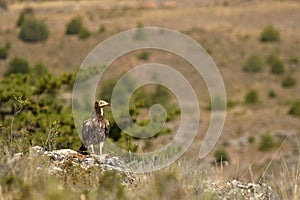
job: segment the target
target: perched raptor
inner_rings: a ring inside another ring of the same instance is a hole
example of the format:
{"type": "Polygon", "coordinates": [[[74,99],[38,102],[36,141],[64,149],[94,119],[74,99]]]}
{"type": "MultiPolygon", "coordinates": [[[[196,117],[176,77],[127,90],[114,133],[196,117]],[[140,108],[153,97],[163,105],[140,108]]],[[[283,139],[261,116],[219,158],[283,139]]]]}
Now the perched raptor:
{"type": "Polygon", "coordinates": [[[108,136],[110,128],[109,121],[105,119],[104,113],[103,111],[103,107],[111,105],[105,101],[101,100],[95,102],[95,111],[91,118],[86,120],[83,122],[82,137],[83,144],[87,149],[91,149],[94,154],[94,149],[93,145],[98,144],[100,145],[100,154],[102,154],[103,145],[105,140],[108,136]]]}

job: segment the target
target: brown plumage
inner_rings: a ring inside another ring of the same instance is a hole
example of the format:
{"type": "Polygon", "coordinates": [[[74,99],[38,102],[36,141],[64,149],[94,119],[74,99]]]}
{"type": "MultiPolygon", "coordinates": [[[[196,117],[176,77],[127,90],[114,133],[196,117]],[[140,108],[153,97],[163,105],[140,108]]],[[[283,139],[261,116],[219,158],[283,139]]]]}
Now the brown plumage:
{"type": "Polygon", "coordinates": [[[83,122],[82,137],[83,144],[87,149],[91,149],[94,154],[94,149],[93,145],[98,144],[100,145],[100,154],[102,154],[103,145],[106,138],[108,137],[110,128],[109,121],[105,119],[103,108],[104,107],[109,105],[110,104],[105,101],[101,100],[95,102],[95,111],[91,118],[86,120],[83,122]]]}

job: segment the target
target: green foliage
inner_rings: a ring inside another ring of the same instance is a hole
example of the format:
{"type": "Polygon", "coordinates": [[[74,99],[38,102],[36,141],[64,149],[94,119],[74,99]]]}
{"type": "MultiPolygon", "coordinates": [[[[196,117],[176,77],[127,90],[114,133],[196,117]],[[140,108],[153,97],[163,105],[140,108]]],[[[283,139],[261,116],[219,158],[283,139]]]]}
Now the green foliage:
{"type": "MultiPolygon", "coordinates": [[[[23,74],[18,71],[10,71],[4,79],[0,80],[0,116],[3,122],[1,126],[5,130],[4,134],[0,135],[0,142],[12,140],[17,149],[21,140],[27,140],[27,146],[36,145],[43,146],[48,149],[63,148],[73,148],[78,149],[81,144],[80,139],[77,134],[74,123],[70,103],[60,97],[61,93],[66,93],[73,86],[75,74],[65,74],[60,77],[56,77],[49,73],[44,65],[40,63],[37,64],[30,70],[28,63],[21,59],[17,58],[11,61],[11,66],[15,66],[19,67],[25,65],[27,70],[21,72],[27,72],[23,74]],[[16,109],[17,107],[12,103],[15,96],[29,103],[20,109],[16,109]],[[19,130],[22,130],[22,137],[19,130]],[[13,123],[11,118],[15,118],[13,123]],[[10,129],[10,124],[13,124],[10,129]]],[[[137,139],[122,132],[113,119],[117,116],[129,131],[130,123],[128,123],[128,117],[123,117],[125,113],[122,110],[113,118],[109,108],[105,113],[111,124],[111,128],[110,137],[119,145],[126,150],[133,152],[137,151],[138,146],[134,141],[137,139]]],[[[181,111],[175,106],[170,104],[170,97],[167,89],[160,86],[156,86],[154,91],[145,93],[145,98],[150,97],[151,103],[160,102],[164,105],[168,105],[166,109],[168,113],[168,120],[173,120],[181,111]]],[[[146,126],[149,120],[139,116],[141,111],[147,108],[144,103],[139,105],[135,99],[130,108],[129,112],[133,121],[142,126],[146,126]]],[[[135,84],[131,78],[125,80],[118,92],[123,97],[127,95],[127,92],[131,92],[135,84]]],[[[109,81],[103,84],[104,88],[109,85],[108,89],[101,91],[103,96],[110,100],[111,90],[117,81],[109,81]]],[[[173,130],[165,126],[155,137],[169,133],[173,130]]],[[[154,116],[152,120],[160,122],[161,117],[154,116]]],[[[123,98],[121,98],[119,103],[124,103],[123,98]]],[[[95,68],[90,68],[92,72],[95,68]]],[[[142,103],[142,98],[138,100],[142,103]]]]}
{"type": "MultiPolygon", "coordinates": [[[[74,149],[79,147],[81,143],[74,125],[70,104],[67,103],[63,100],[58,98],[59,91],[63,91],[62,88],[68,88],[64,86],[73,85],[73,81],[66,81],[66,77],[71,77],[67,75],[60,77],[55,77],[48,73],[46,74],[13,74],[5,78],[0,81],[0,108],[0,114],[2,121],[4,127],[10,125],[12,116],[16,116],[12,128],[14,133],[18,135],[18,137],[13,136],[15,143],[12,144],[18,146],[21,140],[25,140],[31,144],[27,145],[34,145],[47,146],[47,148],[70,148],[72,145],[74,149]],[[25,100],[28,103],[20,108],[20,104],[16,104],[13,102],[21,102],[19,101],[13,100],[15,96],[25,100]],[[59,131],[60,136],[56,137],[59,131]]],[[[9,138],[9,132],[5,131],[0,137],[0,142],[5,141],[9,138]]]]}
{"type": "Polygon", "coordinates": [[[238,101],[228,100],[226,106],[227,104],[227,108],[231,108],[239,104],[239,102],[238,101]]]}
{"type": "Polygon", "coordinates": [[[5,73],[5,74],[3,75],[8,76],[11,74],[24,74],[29,73],[30,69],[29,68],[29,64],[25,59],[17,57],[16,57],[9,62],[9,67],[5,73]]]}
{"type": "Polygon", "coordinates": [[[83,22],[81,17],[78,16],[71,19],[66,26],[66,30],[65,33],[69,35],[75,35],[77,34],[80,39],[86,39],[90,37],[91,36],[91,32],[85,27],[83,26],[83,22]]]}
{"type": "Polygon", "coordinates": [[[144,27],[143,23],[139,21],[137,24],[137,28],[143,28],[144,27]]]}
{"type": "Polygon", "coordinates": [[[66,30],[66,34],[79,34],[80,32],[83,27],[82,19],[79,17],[75,17],[71,19],[67,25],[66,30]]]}
{"type": "Polygon", "coordinates": [[[78,35],[79,38],[81,39],[85,39],[90,37],[91,36],[91,32],[87,29],[88,28],[82,27],[79,32],[78,35]]]}
{"type": "Polygon", "coordinates": [[[10,42],[5,42],[7,43],[3,46],[0,46],[0,59],[6,59],[8,55],[8,52],[11,46],[11,43],[10,42]]]}
{"type": "Polygon", "coordinates": [[[275,91],[274,90],[270,90],[268,95],[270,99],[271,98],[275,98],[277,96],[275,91]]]}
{"type": "Polygon", "coordinates": [[[280,34],[278,30],[272,25],[271,24],[267,26],[266,26],[261,33],[260,40],[263,42],[276,42],[280,40],[280,34]]]}
{"type": "Polygon", "coordinates": [[[219,150],[218,148],[214,154],[215,160],[217,163],[227,162],[230,162],[230,160],[228,152],[223,148],[219,148],[219,150]]]}
{"type": "Polygon", "coordinates": [[[274,53],[271,53],[267,58],[267,62],[271,67],[271,73],[276,74],[276,75],[283,74],[285,72],[284,65],[280,58],[279,58],[278,54],[274,53]]]}
{"type": "Polygon", "coordinates": [[[300,116],[300,100],[298,100],[294,102],[291,106],[289,112],[290,115],[299,116],[300,116]]]}
{"type": "Polygon", "coordinates": [[[106,28],[104,24],[101,24],[99,27],[99,32],[102,33],[106,31],[106,28]]]}
{"type": "Polygon", "coordinates": [[[256,89],[252,89],[250,90],[246,93],[244,101],[245,101],[245,103],[249,104],[253,104],[258,103],[259,99],[259,94],[257,90],[256,89]]]}
{"type": "Polygon", "coordinates": [[[51,150],[55,150],[56,148],[56,138],[57,138],[59,134],[63,133],[64,132],[60,129],[60,125],[58,121],[55,121],[51,123],[49,129],[48,136],[45,142],[44,147],[46,149],[51,150]]]}
{"type": "Polygon", "coordinates": [[[285,76],[282,80],[282,84],[281,85],[286,88],[292,87],[296,85],[296,80],[293,76],[289,75],[285,76]]]}
{"type": "Polygon", "coordinates": [[[248,137],[248,143],[251,144],[255,142],[255,137],[251,135],[251,136],[248,137]]]}
{"type": "Polygon", "coordinates": [[[149,59],[150,53],[147,51],[144,51],[140,52],[137,56],[137,58],[140,60],[145,60],[145,61],[149,59]]]}
{"type": "Polygon", "coordinates": [[[299,61],[298,57],[294,56],[290,58],[289,61],[291,64],[298,64],[299,62],[299,61]]]}
{"type": "Polygon", "coordinates": [[[259,54],[255,53],[254,53],[250,55],[246,60],[243,67],[243,70],[247,72],[254,73],[261,72],[263,68],[264,62],[262,58],[259,54]]]}
{"type": "Polygon", "coordinates": [[[50,33],[48,28],[45,23],[36,19],[32,17],[26,17],[24,22],[23,22],[21,26],[21,30],[19,36],[20,39],[26,42],[33,42],[44,41],[48,39],[50,33]]]}
{"type": "Polygon", "coordinates": [[[31,72],[37,75],[41,75],[48,74],[49,72],[47,68],[44,64],[40,63],[38,63],[32,67],[31,72]]]}
{"type": "Polygon", "coordinates": [[[18,18],[17,23],[16,22],[17,27],[21,27],[23,23],[24,23],[27,16],[32,15],[33,15],[34,11],[33,8],[29,7],[27,7],[23,9],[20,14],[18,18]]]}
{"type": "Polygon", "coordinates": [[[273,136],[269,134],[264,134],[262,135],[261,135],[260,139],[259,150],[265,152],[271,150],[276,147],[278,147],[279,143],[276,141],[275,140],[273,136]]]}

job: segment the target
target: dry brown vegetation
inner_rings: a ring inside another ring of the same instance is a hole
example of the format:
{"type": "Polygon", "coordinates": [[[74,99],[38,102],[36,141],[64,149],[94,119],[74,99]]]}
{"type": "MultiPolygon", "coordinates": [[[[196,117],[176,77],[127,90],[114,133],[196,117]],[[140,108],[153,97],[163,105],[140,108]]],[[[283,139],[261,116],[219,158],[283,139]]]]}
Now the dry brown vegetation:
{"type": "MultiPolygon", "coordinates": [[[[200,161],[201,165],[196,162],[200,144],[208,125],[210,118],[210,112],[205,109],[209,104],[209,97],[203,81],[184,60],[168,53],[154,50],[150,52],[147,60],[139,59],[139,51],[124,56],[114,62],[108,73],[108,77],[118,77],[123,72],[139,64],[150,62],[164,63],[178,69],[189,78],[193,87],[198,91],[199,104],[202,108],[200,130],[193,144],[183,157],[184,167],[174,173],[179,177],[174,178],[174,188],[180,183],[186,184],[179,187],[180,195],[188,194],[190,183],[198,184],[198,179],[188,177],[201,176],[202,172],[207,172],[207,176],[217,178],[222,176],[229,179],[235,178],[245,181],[252,181],[257,182],[263,175],[264,181],[277,189],[285,199],[291,199],[295,193],[299,195],[299,155],[300,117],[288,114],[291,106],[300,96],[300,25],[300,2],[296,0],[276,1],[277,0],[251,1],[236,0],[232,1],[191,1],[171,1],[163,3],[156,1],[110,1],[100,0],[86,1],[26,1],[9,3],[7,9],[0,9],[0,46],[4,46],[7,41],[11,43],[7,59],[0,60],[0,74],[4,75],[10,61],[15,57],[25,58],[32,66],[40,62],[45,64],[51,73],[59,75],[65,72],[74,72],[90,51],[99,43],[109,37],[121,31],[136,28],[139,24],[145,26],[155,26],[171,28],[187,34],[204,46],[218,66],[225,84],[228,99],[236,103],[227,110],[227,116],[225,126],[217,146],[227,149],[230,159],[230,166],[224,166],[222,173],[210,170],[216,148],[209,156],[200,161]],[[20,13],[25,7],[32,7],[36,18],[43,21],[49,27],[50,33],[49,37],[46,41],[37,43],[25,43],[18,39],[20,29],[15,26],[20,13]],[[278,54],[285,67],[285,72],[281,75],[271,74],[268,64],[264,63],[262,71],[254,74],[245,72],[243,68],[246,59],[253,53],[259,54],[265,61],[272,52],[278,54]],[[91,31],[91,37],[81,40],[77,36],[65,35],[66,25],[72,18],[80,15],[86,28],[91,31]],[[260,35],[263,29],[271,23],[280,32],[280,41],[264,43],[260,41],[260,35]],[[274,139],[276,145],[266,151],[260,151],[261,139],[263,135],[268,135],[274,139]],[[251,105],[244,103],[244,97],[250,89],[255,89],[259,96],[259,102],[251,105]],[[287,88],[281,87],[282,79],[290,74],[297,80],[295,86],[287,88]],[[190,168],[199,170],[196,175],[188,173],[190,168]],[[270,90],[276,94],[274,98],[269,97],[270,90]]],[[[141,179],[142,185],[151,184],[155,186],[158,176],[154,175],[146,176],[142,175],[141,179]]],[[[151,193],[151,187],[140,188],[146,198],[151,193]]],[[[155,195],[170,193],[173,189],[169,187],[170,191],[161,191],[157,189],[155,195]]],[[[176,167],[182,167],[178,163],[176,167]]]]}

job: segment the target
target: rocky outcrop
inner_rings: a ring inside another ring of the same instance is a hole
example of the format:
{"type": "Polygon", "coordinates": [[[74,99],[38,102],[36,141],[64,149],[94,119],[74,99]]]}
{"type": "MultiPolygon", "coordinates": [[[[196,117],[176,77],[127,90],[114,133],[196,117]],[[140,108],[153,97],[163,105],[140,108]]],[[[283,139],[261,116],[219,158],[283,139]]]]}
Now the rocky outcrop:
{"type": "Polygon", "coordinates": [[[281,200],[281,197],[269,186],[263,183],[262,184],[246,183],[235,180],[224,182],[226,181],[218,181],[208,180],[203,182],[204,184],[204,190],[208,192],[212,192],[217,193],[221,200],[227,200],[238,199],[253,200],[281,200]]]}
{"type": "MultiPolygon", "coordinates": [[[[41,167],[47,167],[47,171],[52,175],[62,178],[64,180],[77,174],[80,180],[84,179],[85,173],[80,172],[87,172],[92,176],[87,176],[87,180],[98,173],[114,172],[112,178],[126,187],[133,189],[137,182],[135,175],[127,166],[123,160],[116,156],[106,154],[100,155],[89,153],[78,152],[70,149],[65,149],[50,151],[45,151],[42,147],[37,146],[30,148],[29,152],[15,154],[11,162],[16,163],[21,160],[26,162],[29,160],[39,160],[43,163],[47,163],[41,167]]],[[[281,200],[281,197],[269,186],[263,183],[259,184],[241,182],[236,180],[228,181],[220,180],[203,180],[200,187],[202,192],[211,192],[217,194],[219,198],[217,199],[226,200],[238,199],[253,200],[281,200]]]]}
{"type": "Polygon", "coordinates": [[[23,153],[19,153],[15,154],[12,160],[14,162],[22,158],[36,159],[37,157],[41,157],[47,161],[49,165],[49,173],[54,175],[57,174],[67,173],[65,167],[67,164],[68,168],[73,167],[78,169],[78,165],[82,170],[89,170],[93,168],[98,168],[104,172],[109,171],[113,171],[122,175],[122,184],[126,186],[133,186],[136,180],[134,175],[131,171],[126,165],[119,157],[106,154],[99,155],[91,153],[87,153],[79,152],[69,149],[65,149],[49,151],[44,150],[41,146],[30,147],[29,154],[25,155],[23,153]]]}

